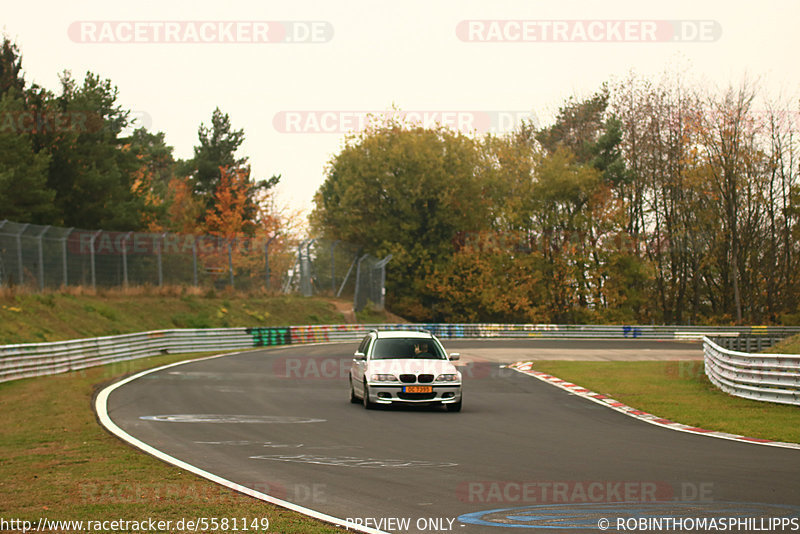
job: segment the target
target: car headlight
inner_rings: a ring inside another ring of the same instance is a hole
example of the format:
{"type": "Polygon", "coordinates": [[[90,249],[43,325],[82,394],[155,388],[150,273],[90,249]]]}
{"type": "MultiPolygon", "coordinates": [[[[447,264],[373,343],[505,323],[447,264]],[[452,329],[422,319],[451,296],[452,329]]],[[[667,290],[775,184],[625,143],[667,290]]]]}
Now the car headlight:
{"type": "Polygon", "coordinates": [[[459,375],[457,374],[442,374],[437,377],[436,381],[439,382],[455,382],[459,381],[459,375]]]}
{"type": "Polygon", "coordinates": [[[370,379],[374,382],[397,382],[398,378],[391,374],[373,374],[370,379]]]}

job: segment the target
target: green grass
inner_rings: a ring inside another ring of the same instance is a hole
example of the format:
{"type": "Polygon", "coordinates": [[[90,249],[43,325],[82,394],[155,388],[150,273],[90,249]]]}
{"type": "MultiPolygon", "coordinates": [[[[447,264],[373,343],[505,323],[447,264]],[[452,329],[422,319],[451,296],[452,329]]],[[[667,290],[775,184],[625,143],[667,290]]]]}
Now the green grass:
{"type": "Polygon", "coordinates": [[[791,337],[790,337],[783,340],[779,343],[771,347],[764,352],[776,354],[793,354],[795,355],[800,354],[800,335],[796,335],[791,337]]]}
{"type": "Polygon", "coordinates": [[[183,355],[148,358],[54,376],[22,380],[0,384],[0,415],[2,427],[0,438],[0,517],[36,521],[41,517],[57,520],[140,520],[147,518],[175,521],[199,517],[269,519],[269,532],[312,534],[344,532],[340,529],[231,491],[155,459],[125,444],[105,431],[97,424],[91,405],[95,390],[117,376],[192,357],[183,355]]]}
{"type": "Polygon", "coordinates": [[[534,363],[533,370],[542,371],[611,397],[630,406],[676,422],[712,430],[771,440],[800,443],[800,407],[748,400],[726,394],[710,383],[704,374],[702,361],[593,362],[543,361],[534,363]]]}
{"type": "Polygon", "coordinates": [[[338,324],[346,321],[329,300],[288,295],[268,296],[264,295],[203,293],[195,290],[169,288],[164,290],[139,290],[96,292],[79,290],[42,294],[6,291],[0,294],[0,344],[24,343],[73,339],[175,328],[198,328],[301,325],[308,324],[338,324]]]}
{"type": "Polygon", "coordinates": [[[362,324],[380,324],[386,322],[386,316],[385,312],[381,311],[377,311],[368,307],[363,310],[356,313],[356,317],[358,322],[362,324]]]}

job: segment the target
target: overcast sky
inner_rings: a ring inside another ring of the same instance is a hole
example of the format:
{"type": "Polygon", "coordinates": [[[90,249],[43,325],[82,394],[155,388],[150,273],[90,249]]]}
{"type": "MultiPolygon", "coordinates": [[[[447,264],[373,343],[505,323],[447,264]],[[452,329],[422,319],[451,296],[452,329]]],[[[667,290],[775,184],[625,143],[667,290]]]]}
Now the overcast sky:
{"type": "Polygon", "coordinates": [[[800,4],[797,0],[744,2],[702,0],[668,1],[412,0],[397,2],[330,0],[314,2],[138,0],[134,2],[85,1],[16,3],[3,9],[2,30],[21,47],[26,79],[58,92],[58,73],[68,68],[81,81],[87,69],[111,80],[120,89],[119,101],[152,131],[163,131],[177,158],[191,157],[200,122],[209,123],[213,109],[218,105],[247,136],[239,155],[249,155],[255,179],[282,174],[278,198],[296,208],[310,210],[313,195],[323,180],[325,164],[341,147],[346,129],[358,127],[366,112],[399,108],[468,129],[507,131],[515,117],[528,115],[546,123],[567,96],[589,96],[604,81],[635,71],[655,76],[671,65],[686,65],[712,88],[738,84],[745,75],[759,79],[766,91],[797,96],[800,76],[795,55],[800,48],[800,4]]]}

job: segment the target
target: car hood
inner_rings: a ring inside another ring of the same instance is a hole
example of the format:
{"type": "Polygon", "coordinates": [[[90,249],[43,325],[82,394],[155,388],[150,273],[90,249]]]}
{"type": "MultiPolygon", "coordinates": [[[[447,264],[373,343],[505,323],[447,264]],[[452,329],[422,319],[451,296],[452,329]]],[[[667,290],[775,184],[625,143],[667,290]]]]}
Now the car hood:
{"type": "Polygon", "coordinates": [[[385,374],[433,374],[438,376],[440,374],[455,374],[458,372],[455,366],[448,360],[402,359],[389,359],[387,360],[370,360],[368,367],[370,373],[385,374]]]}

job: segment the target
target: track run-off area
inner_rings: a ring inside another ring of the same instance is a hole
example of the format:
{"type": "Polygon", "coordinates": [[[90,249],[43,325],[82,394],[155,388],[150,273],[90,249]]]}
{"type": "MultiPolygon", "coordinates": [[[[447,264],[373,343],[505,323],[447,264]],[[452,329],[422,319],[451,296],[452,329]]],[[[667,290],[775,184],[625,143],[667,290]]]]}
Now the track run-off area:
{"type": "Polygon", "coordinates": [[[706,532],[711,522],[729,532],[794,531],[800,517],[800,450],[714,439],[650,425],[504,366],[521,360],[650,360],[702,359],[701,344],[639,340],[482,340],[443,340],[447,351],[460,352],[464,386],[464,411],[452,414],[440,408],[392,408],[369,410],[349,402],[347,375],[356,343],[303,345],[269,348],[175,364],[130,377],[98,393],[96,406],[101,422],[120,437],[151,454],[224,485],[332,522],[349,522],[350,529],[368,532],[545,532],[652,531],[656,521],[668,532],[706,532]]]}

